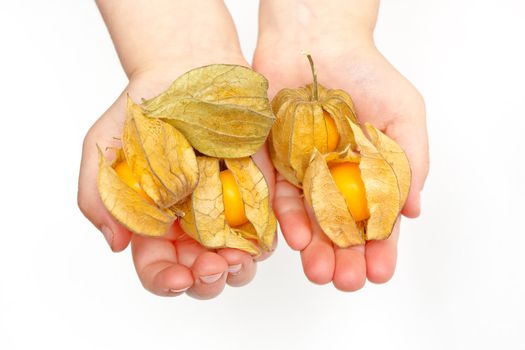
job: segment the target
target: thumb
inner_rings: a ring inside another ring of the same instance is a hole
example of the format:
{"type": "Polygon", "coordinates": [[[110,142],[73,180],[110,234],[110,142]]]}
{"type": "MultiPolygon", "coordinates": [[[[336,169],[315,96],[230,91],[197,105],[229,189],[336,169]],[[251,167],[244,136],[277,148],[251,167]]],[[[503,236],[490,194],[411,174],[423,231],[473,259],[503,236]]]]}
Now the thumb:
{"type": "Polygon", "coordinates": [[[404,207],[401,213],[410,218],[414,218],[420,216],[421,206],[420,193],[423,188],[429,169],[429,163],[428,140],[425,117],[424,108],[421,114],[409,119],[399,119],[394,121],[387,129],[387,134],[397,142],[405,152],[409,161],[412,173],[410,190],[404,207]]]}
{"type": "Polygon", "coordinates": [[[78,195],[77,199],[80,210],[103,234],[111,249],[116,252],[124,250],[129,244],[131,237],[131,232],[115,220],[104,206],[100,198],[97,186],[98,162],[97,144],[99,144],[106,156],[110,157],[112,152],[105,151],[106,147],[111,146],[116,146],[116,141],[114,138],[121,134],[124,106],[124,100],[122,95],[117,101],[92,127],[88,132],[84,140],[82,154],[78,187],[78,195]]]}

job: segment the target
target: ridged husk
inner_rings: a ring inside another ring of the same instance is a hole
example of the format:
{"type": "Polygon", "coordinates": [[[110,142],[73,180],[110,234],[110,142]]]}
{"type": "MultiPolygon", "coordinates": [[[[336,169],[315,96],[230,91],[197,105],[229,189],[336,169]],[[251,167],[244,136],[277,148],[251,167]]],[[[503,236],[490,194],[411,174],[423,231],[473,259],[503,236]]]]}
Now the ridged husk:
{"type": "Polygon", "coordinates": [[[352,123],[352,127],[361,157],[360,166],[361,176],[364,183],[370,216],[366,223],[366,227],[365,232],[367,240],[377,240],[389,238],[400,211],[400,196],[397,177],[394,170],[372,143],[369,141],[359,126],[352,123]]]}
{"type": "Polygon", "coordinates": [[[141,187],[159,207],[166,208],[186,198],[196,186],[198,181],[198,171],[195,153],[189,143],[179,131],[168,124],[158,119],[149,118],[144,115],[141,107],[135,104],[128,97],[127,118],[123,127],[122,144],[126,160],[131,170],[136,176],[141,187]]]}
{"type": "Polygon", "coordinates": [[[270,251],[272,248],[276,230],[277,222],[271,207],[269,190],[267,182],[262,173],[250,157],[230,159],[225,159],[225,164],[227,168],[231,170],[239,188],[243,202],[246,216],[250,224],[239,228],[239,232],[247,238],[255,238],[265,251],[270,251]]]}
{"type": "Polygon", "coordinates": [[[180,221],[180,225],[186,233],[206,247],[211,248],[222,248],[226,247],[240,249],[255,255],[260,253],[259,246],[265,250],[271,250],[275,235],[276,227],[276,220],[270,206],[269,193],[268,187],[264,177],[253,161],[248,157],[236,159],[226,159],[225,164],[232,172],[239,188],[245,207],[245,212],[249,222],[239,227],[231,227],[227,224],[224,211],[224,206],[220,176],[220,160],[216,158],[201,156],[197,158],[199,168],[200,180],[195,190],[190,198],[174,208],[184,213],[180,221]]]}
{"type": "MultiPolygon", "coordinates": [[[[161,209],[149,202],[137,192],[120,179],[110,163],[106,160],[101,150],[98,148],[99,156],[99,170],[97,180],[100,197],[104,205],[112,215],[124,226],[135,233],[150,236],[161,236],[166,233],[176,217],[169,212],[161,209]]],[[[118,150],[118,155],[114,163],[124,160],[124,156],[122,152],[118,150]]]]}
{"type": "Polygon", "coordinates": [[[396,143],[370,124],[365,125],[372,140],[366,137],[357,123],[349,122],[357,145],[354,151],[350,145],[343,151],[324,154],[314,150],[304,177],[303,189],[307,200],[310,204],[322,229],[333,242],[340,247],[345,247],[362,244],[367,240],[381,240],[389,237],[408,194],[411,177],[408,161],[404,153],[396,143]],[[362,222],[355,222],[347,206],[343,195],[339,192],[335,183],[331,176],[329,168],[332,163],[348,161],[358,163],[365,188],[370,217],[362,222]]]}
{"type": "Polygon", "coordinates": [[[169,207],[184,200],[196,187],[198,179],[198,170],[196,157],[192,148],[183,135],[171,126],[161,120],[145,117],[141,108],[128,99],[127,113],[122,138],[122,149],[117,150],[117,157],[111,165],[99,150],[99,160],[98,189],[103,203],[109,212],[122,224],[135,233],[151,236],[157,236],[165,234],[176,217],[169,207]],[[146,194],[154,201],[153,205],[120,179],[113,168],[117,163],[126,161],[131,171],[146,194]]]}
{"type": "Polygon", "coordinates": [[[295,89],[284,89],[279,92],[272,101],[272,108],[276,116],[276,120],[269,135],[269,148],[271,157],[275,167],[289,182],[301,188],[304,175],[314,148],[322,153],[326,153],[328,149],[327,127],[324,118],[323,111],[327,112],[335,122],[339,135],[339,142],[335,151],[342,151],[349,144],[355,147],[354,137],[350,125],[350,121],[357,122],[353,103],[350,97],[346,92],[336,89],[326,89],[318,84],[318,100],[315,99],[313,85],[311,84],[304,87],[295,89]]]}
{"type": "Polygon", "coordinates": [[[383,157],[392,167],[396,175],[399,188],[400,198],[400,209],[403,208],[408,196],[411,180],[411,171],[408,159],[405,153],[397,143],[388,137],[379,130],[369,123],[365,123],[365,128],[372,143],[383,157]]]}
{"type": "Polygon", "coordinates": [[[328,163],[331,161],[346,161],[359,163],[360,159],[359,155],[354,154],[349,147],[340,153],[333,153],[322,155],[318,150],[314,149],[310,162],[305,174],[303,185],[304,194],[308,202],[313,209],[316,218],[324,232],[336,245],[343,248],[355,245],[364,244],[365,240],[364,227],[355,222],[348,208],[344,197],[340,192],[331,176],[328,163]]]}
{"type": "Polygon", "coordinates": [[[246,67],[235,65],[216,64],[193,69],[177,78],[169,88],[162,94],[152,99],[144,101],[142,105],[147,116],[164,119],[180,131],[187,139],[194,148],[205,155],[223,158],[235,158],[249,156],[255,153],[263,144],[275,119],[267,96],[268,82],[263,76],[246,67]]]}

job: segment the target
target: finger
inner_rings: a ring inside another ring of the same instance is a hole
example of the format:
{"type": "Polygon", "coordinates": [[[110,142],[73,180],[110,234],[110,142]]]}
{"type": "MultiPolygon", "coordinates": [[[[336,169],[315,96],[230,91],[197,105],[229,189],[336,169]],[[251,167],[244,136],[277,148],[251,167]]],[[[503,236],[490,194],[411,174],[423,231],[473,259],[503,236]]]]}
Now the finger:
{"type": "Polygon", "coordinates": [[[220,249],[217,253],[225,259],[228,264],[228,274],[226,282],[232,286],[241,286],[249,283],[254,278],[256,271],[256,263],[250,254],[237,249],[226,248],[224,249],[220,249]]]}
{"type": "Polygon", "coordinates": [[[395,271],[397,256],[397,245],[400,229],[400,218],[398,218],[391,235],[387,240],[369,241],[367,242],[365,247],[366,267],[366,272],[368,280],[374,283],[385,283],[391,279],[395,271]]]}
{"type": "Polygon", "coordinates": [[[225,286],[227,275],[228,264],[225,259],[216,253],[208,251],[199,255],[196,259],[191,269],[194,277],[194,284],[187,292],[189,295],[198,299],[209,299],[214,297],[221,293],[225,286]]]}
{"type": "MultiPolygon", "coordinates": [[[[111,116],[116,114],[116,111],[122,109],[121,102],[116,102],[103,117],[99,119],[87,134],[83,144],[82,159],[81,163],[77,197],[78,205],[81,211],[103,234],[110,247],[114,251],[120,251],[126,248],[130,241],[131,237],[131,233],[114,219],[104,206],[99,196],[97,185],[98,161],[97,144],[99,144],[103,150],[110,146],[117,146],[114,138],[121,134],[121,123],[115,122],[111,116]]],[[[104,155],[109,158],[114,157],[114,152],[110,150],[106,150],[104,155]]]]}
{"type": "Polygon", "coordinates": [[[310,281],[317,284],[324,284],[329,283],[333,279],[335,267],[335,256],[333,246],[330,240],[322,231],[316,221],[314,216],[308,206],[307,208],[308,214],[312,227],[312,239],[305,249],[301,251],[301,256],[304,273],[310,281]]]}
{"type": "MultiPolygon", "coordinates": [[[[178,235],[174,243],[176,249],[178,261],[181,264],[188,267],[188,268],[192,268],[198,256],[210,251],[198,242],[184,233],[178,235]]],[[[173,226],[175,231],[183,232],[182,230],[176,222],[173,226]]]]}
{"type": "Polygon", "coordinates": [[[187,293],[191,296],[200,299],[208,299],[220,294],[224,287],[227,274],[228,264],[225,259],[201,245],[201,244],[183,232],[178,222],[174,222],[170,235],[174,242],[178,263],[192,270],[192,275],[195,282],[193,286],[187,293]]]}
{"type": "Polygon", "coordinates": [[[218,295],[224,288],[227,276],[228,264],[224,258],[204,247],[198,242],[184,233],[177,222],[173,225],[173,229],[175,240],[174,244],[177,254],[178,262],[182,265],[188,267],[191,271],[194,282],[193,286],[187,291],[187,294],[198,299],[209,299],[218,295]]]}
{"type": "Polygon", "coordinates": [[[355,291],[361,289],[364,285],[366,281],[366,272],[365,249],[364,245],[360,245],[347,248],[341,248],[335,247],[335,269],[333,283],[336,288],[342,291],[355,291]]]}
{"type": "Polygon", "coordinates": [[[177,261],[176,251],[172,241],[162,238],[145,237],[138,235],[133,235],[132,240],[132,255],[136,270],[140,280],[145,289],[157,295],[164,296],[173,296],[181,293],[190,288],[193,284],[193,278],[191,270],[187,267],[180,264],[177,261]]]}
{"type": "Polygon", "coordinates": [[[310,242],[312,238],[312,234],[308,217],[304,207],[303,196],[300,189],[291,184],[278,174],[276,178],[274,206],[274,210],[282,231],[284,237],[290,247],[295,250],[303,250],[310,242]]]}
{"type": "Polygon", "coordinates": [[[425,119],[424,106],[418,115],[395,120],[386,130],[387,134],[397,142],[405,152],[409,161],[412,173],[411,186],[402,214],[412,218],[419,216],[421,208],[420,201],[420,193],[423,188],[429,169],[428,139],[425,119]]]}

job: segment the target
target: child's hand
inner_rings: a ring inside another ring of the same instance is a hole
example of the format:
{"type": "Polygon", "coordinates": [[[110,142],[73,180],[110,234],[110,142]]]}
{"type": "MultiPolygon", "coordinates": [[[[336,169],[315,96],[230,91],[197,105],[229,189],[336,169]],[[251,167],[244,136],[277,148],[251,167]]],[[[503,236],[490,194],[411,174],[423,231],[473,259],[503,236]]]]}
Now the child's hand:
{"type": "MultiPolygon", "coordinates": [[[[412,181],[409,195],[402,213],[408,217],[418,217],[420,210],[420,195],[428,170],[428,151],[424,101],[417,90],[398,72],[388,62],[373,45],[372,34],[377,10],[369,7],[376,1],[367,1],[368,5],[354,7],[361,12],[354,18],[349,18],[353,11],[345,8],[358,0],[318,4],[314,1],[308,1],[298,4],[294,1],[284,2],[270,0],[262,3],[260,16],[261,22],[258,45],[253,64],[254,68],[269,79],[271,96],[284,87],[296,88],[311,82],[311,75],[306,58],[300,53],[307,49],[315,61],[319,82],[327,88],[339,88],[349,92],[354,101],[360,122],[368,121],[383,131],[392,138],[405,150],[412,168],[412,181]]],[[[323,284],[332,281],[337,288],[348,291],[360,289],[367,279],[376,283],[383,283],[390,279],[395,270],[397,242],[399,234],[399,221],[396,225],[390,239],[383,241],[370,241],[366,245],[343,249],[336,248],[318,226],[300,190],[277,175],[274,209],[284,236],[291,248],[300,250],[305,274],[313,282],[323,284]]]]}
{"type": "MultiPolygon", "coordinates": [[[[185,235],[176,223],[167,237],[157,238],[144,237],[132,234],[115,220],[104,207],[99,197],[96,182],[98,167],[97,143],[102,147],[113,145],[118,146],[118,141],[113,138],[121,136],[123,122],[125,117],[126,93],[135,101],[140,101],[140,97],[151,98],[163,91],[173,79],[192,67],[197,62],[190,60],[187,65],[179,62],[177,70],[172,65],[169,71],[145,71],[136,77],[132,77],[126,90],[100,119],[92,126],[85,139],[80,174],[78,199],[80,208],[89,220],[102,231],[112,250],[119,251],[125,249],[131,239],[133,258],[137,272],[144,287],[155,294],[167,296],[176,295],[187,289],[187,293],[198,298],[210,298],[219,294],[227,283],[234,286],[244,285],[254,277],[256,270],[256,263],[248,253],[235,249],[208,250],[192,239],[185,235]]],[[[273,192],[273,170],[265,153],[261,151],[254,157],[259,166],[264,170],[273,192]]],[[[111,158],[114,152],[108,149],[105,156],[111,158]]],[[[235,64],[247,64],[240,58],[235,64]]]]}
{"type": "MultiPolygon", "coordinates": [[[[156,1],[154,6],[147,2],[131,0],[105,0],[98,4],[111,34],[123,66],[130,80],[126,89],[89,131],[84,142],[79,182],[78,203],[81,210],[92,223],[102,231],[112,250],[116,252],[125,249],[131,240],[133,258],[138,275],[145,288],[158,295],[173,296],[185,291],[192,296],[205,299],[217,296],[223,289],[226,283],[233,286],[241,286],[253,279],[256,271],[256,263],[248,253],[233,249],[208,250],[184,234],[177,223],[166,237],[158,238],[144,237],[132,234],[115,220],[104,207],[99,196],[96,182],[98,167],[97,143],[103,149],[109,146],[119,146],[117,138],[121,136],[124,119],[127,93],[137,103],[143,98],[151,98],[161,93],[180,75],[193,68],[214,63],[228,63],[248,66],[240,51],[235,29],[222,0],[182,0],[176,1],[162,0],[156,1]]],[[[263,172],[268,182],[270,193],[274,191],[274,173],[265,149],[253,156],[255,161],[263,172]]],[[[109,149],[104,155],[108,158],[114,156],[109,149]]]]}

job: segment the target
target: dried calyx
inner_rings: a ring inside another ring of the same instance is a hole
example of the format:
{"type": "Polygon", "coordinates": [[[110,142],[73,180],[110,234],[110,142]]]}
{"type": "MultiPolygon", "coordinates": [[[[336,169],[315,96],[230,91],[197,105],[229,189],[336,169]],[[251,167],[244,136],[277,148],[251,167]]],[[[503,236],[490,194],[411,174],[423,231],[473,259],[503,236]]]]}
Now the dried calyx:
{"type": "Polygon", "coordinates": [[[99,165],[98,186],[101,199],[106,208],[116,219],[133,232],[146,235],[159,236],[166,233],[176,217],[169,208],[187,197],[197,185],[198,179],[198,170],[195,154],[191,146],[180,132],[163,121],[146,117],[139,106],[128,99],[127,113],[122,136],[122,149],[117,150],[117,157],[111,165],[99,150],[99,165]]]}
{"type": "Polygon", "coordinates": [[[233,175],[237,188],[229,188],[234,190],[238,190],[242,199],[242,206],[246,220],[233,222],[226,217],[225,204],[230,203],[224,200],[224,183],[221,179],[220,161],[216,158],[202,156],[197,158],[201,178],[197,187],[189,199],[176,208],[185,213],[180,222],[181,226],[188,235],[201,242],[206,242],[206,246],[213,248],[228,247],[241,249],[254,254],[258,254],[258,245],[265,250],[271,250],[276,228],[276,220],[270,206],[268,186],[262,174],[250,157],[231,159],[225,159],[226,168],[233,175]]]}
{"type": "Polygon", "coordinates": [[[150,100],[143,101],[142,106],[147,116],[162,119],[174,126],[184,135],[196,150],[208,156],[224,158],[235,158],[249,156],[255,153],[265,141],[275,118],[272,112],[267,95],[268,83],[263,76],[246,67],[234,65],[216,64],[195,69],[186,73],[174,81],[172,85],[162,94],[150,100]]]}

